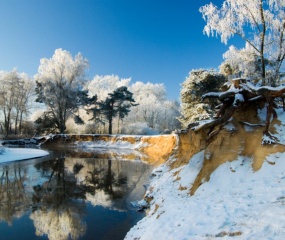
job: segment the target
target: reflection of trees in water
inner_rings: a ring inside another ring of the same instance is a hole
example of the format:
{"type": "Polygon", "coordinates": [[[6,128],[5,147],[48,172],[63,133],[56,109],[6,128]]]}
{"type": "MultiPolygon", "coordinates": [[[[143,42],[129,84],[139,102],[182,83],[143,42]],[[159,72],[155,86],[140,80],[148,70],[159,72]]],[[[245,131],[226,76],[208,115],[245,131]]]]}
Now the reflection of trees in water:
{"type": "Polygon", "coordinates": [[[99,204],[104,206],[122,210],[126,209],[126,199],[128,195],[136,186],[139,176],[146,171],[148,165],[141,163],[133,163],[126,161],[114,160],[109,156],[106,158],[91,158],[87,159],[61,156],[53,160],[41,162],[34,165],[35,169],[27,165],[15,164],[4,165],[0,167],[0,219],[11,225],[14,217],[21,217],[27,211],[33,210],[30,216],[34,224],[38,236],[47,235],[49,239],[76,239],[85,234],[86,230],[86,225],[83,221],[86,209],[86,201],[90,202],[94,206],[99,204]]]}
{"type": "Polygon", "coordinates": [[[47,181],[40,185],[34,186],[35,193],[33,197],[33,200],[36,204],[30,217],[34,222],[37,236],[47,235],[49,239],[69,239],[67,238],[76,239],[85,234],[86,226],[84,222],[82,222],[82,218],[85,212],[85,205],[84,201],[85,195],[85,191],[83,186],[79,186],[73,174],[67,173],[65,169],[65,157],[60,157],[54,160],[38,164],[35,166],[42,172],[42,176],[46,177],[47,181]]]}
{"type": "Polygon", "coordinates": [[[57,208],[48,206],[40,208],[34,211],[33,212],[30,217],[33,221],[36,229],[36,235],[39,236],[47,235],[49,239],[59,240],[64,239],[77,239],[81,236],[85,234],[86,230],[86,225],[82,221],[82,211],[77,206],[70,204],[64,204],[57,208]]]}
{"type": "MultiPolygon", "coordinates": [[[[132,193],[138,194],[142,189],[141,194],[143,194],[143,188],[137,188],[137,185],[142,176],[148,175],[149,165],[139,161],[138,162],[118,160],[105,156],[109,158],[102,158],[102,155],[98,158],[94,157],[95,158],[87,158],[82,161],[82,159],[72,158],[67,158],[66,164],[68,171],[74,173],[78,182],[84,184],[86,187],[86,199],[95,206],[100,205],[107,207],[111,207],[115,209],[125,210],[129,204],[129,194],[132,193]]],[[[141,199],[142,195],[136,195],[141,199]]]]}
{"type": "Polygon", "coordinates": [[[43,201],[48,203],[52,203],[56,205],[61,205],[63,200],[70,199],[84,199],[85,191],[85,186],[78,184],[76,179],[73,173],[67,171],[65,166],[66,158],[61,156],[53,160],[40,163],[34,166],[41,172],[41,176],[47,179],[42,185],[33,186],[35,192],[34,197],[34,201],[43,201]],[[49,202],[49,196],[53,199],[49,202]]]}
{"type": "Polygon", "coordinates": [[[1,178],[0,185],[0,219],[6,221],[10,225],[12,225],[12,221],[14,217],[18,218],[22,216],[27,208],[31,205],[31,195],[26,191],[24,182],[26,179],[26,173],[20,166],[16,164],[12,166],[8,165],[1,168],[0,174],[1,178]]]}
{"type": "Polygon", "coordinates": [[[47,180],[40,185],[33,186],[35,192],[33,196],[34,208],[33,212],[30,217],[33,221],[36,229],[37,236],[47,235],[49,239],[75,239],[84,234],[86,230],[86,225],[82,222],[85,206],[85,198],[91,195],[95,197],[104,195],[104,201],[110,201],[111,206],[112,200],[121,199],[126,192],[127,175],[120,173],[120,169],[116,168],[119,173],[115,174],[112,170],[112,160],[103,160],[93,159],[89,162],[79,159],[60,157],[52,161],[47,161],[34,166],[41,172],[41,176],[47,180]],[[78,181],[79,176],[84,181],[78,181]]]}
{"type": "Polygon", "coordinates": [[[108,162],[107,166],[102,166],[100,161],[99,166],[95,166],[98,161],[94,162],[93,168],[92,170],[87,172],[88,174],[86,177],[86,184],[88,187],[88,192],[92,194],[92,195],[96,194],[96,191],[101,190],[103,190],[110,200],[119,199],[123,197],[126,192],[126,190],[127,176],[120,174],[116,176],[114,172],[112,170],[112,160],[109,159],[108,162]]]}

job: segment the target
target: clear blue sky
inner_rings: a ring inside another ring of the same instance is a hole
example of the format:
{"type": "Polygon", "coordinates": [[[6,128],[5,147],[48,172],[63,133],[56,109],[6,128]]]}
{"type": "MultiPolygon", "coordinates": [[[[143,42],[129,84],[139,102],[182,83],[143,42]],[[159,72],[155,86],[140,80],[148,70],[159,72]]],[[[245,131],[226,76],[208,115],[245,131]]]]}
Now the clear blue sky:
{"type": "MultiPolygon", "coordinates": [[[[87,74],[90,79],[96,74],[101,75],[114,74],[124,78],[132,77],[133,81],[164,83],[170,99],[179,99],[180,85],[192,69],[201,68],[217,68],[222,61],[222,55],[229,47],[222,44],[218,38],[208,38],[202,31],[205,23],[198,10],[200,6],[207,4],[211,0],[62,0],[0,0],[0,70],[10,71],[15,67],[21,72],[25,72],[32,76],[37,73],[41,58],[50,58],[53,54],[55,49],[60,48],[69,51],[74,55],[80,52],[89,60],[90,68],[87,74]]],[[[222,0],[211,1],[220,6],[222,0]]]]}

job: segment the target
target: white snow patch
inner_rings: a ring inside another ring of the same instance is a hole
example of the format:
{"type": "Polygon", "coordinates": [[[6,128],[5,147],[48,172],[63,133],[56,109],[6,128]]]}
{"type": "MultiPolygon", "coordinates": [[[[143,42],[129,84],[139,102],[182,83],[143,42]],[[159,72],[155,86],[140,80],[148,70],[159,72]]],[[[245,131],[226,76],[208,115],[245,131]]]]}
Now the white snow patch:
{"type": "Polygon", "coordinates": [[[278,143],[283,144],[285,144],[285,111],[284,113],[283,109],[278,109],[276,110],[278,117],[279,122],[280,120],[280,124],[274,124],[274,125],[276,132],[275,134],[271,134],[278,139],[278,143]]]}
{"type": "Polygon", "coordinates": [[[133,149],[133,145],[130,143],[125,141],[111,142],[100,140],[96,141],[83,141],[85,142],[79,141],[74,143],[77,147],[82,148],[118,148],[129,149],[133,149]]]}
{"type": "Polygon", "coordinates": [[[262,122],[266,122],[267,108],[265,107],[263,108],[258,110],[258,116],[262,122]]]}
{"type": "Polygon", "coordinates": [[[77,146],[75,147],[86,149],[96,148],[115,149],[128,149],[132,150],[147,146],[149,144],[145,143],[141,143],[143,142],[139,140],[134,144],[130,143],[131,142],[120,140],[120,139],[115,142],[101,140],[93,141],[77,141],[73,144],[77,146]]]}
{"type": "Polygon", "coordinates": [[[0,163],[10,162],[14,161],[23,160],[41,157],[48,155],[49,153],[46,151],[38,149],[24,148],[1,148],[2,152],[0,155],[0,163]]]}
{"type": "Polygon", "coordinates": [[[229,122],[227,124],[223,126],[224,129],[229,132],[233,132],[236,131],[236,127],[234,126],[235,125],[229,122]]]}

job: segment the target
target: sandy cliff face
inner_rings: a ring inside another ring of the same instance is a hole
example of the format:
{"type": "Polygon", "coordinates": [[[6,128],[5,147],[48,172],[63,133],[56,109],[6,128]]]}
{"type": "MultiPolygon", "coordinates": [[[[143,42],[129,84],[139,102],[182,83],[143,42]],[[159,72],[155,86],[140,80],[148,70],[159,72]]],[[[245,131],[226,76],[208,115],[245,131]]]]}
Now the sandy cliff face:
{"type": "Polygon", "coordinates": [[[177,151],[177,140],[178,140],[176,135],[161,135],[157,136],[145,136],[141,138],[142,147],[138,149],[149,156],[150,165],[151,164],[159,165],[166,162],[170,157],[171,156],[175,155],[177,151]]]}
{"type": "MultiPolygon", "coordinates": [[[[234,160],[239,156],[243,156],[252,159],[252,169],[257,172],[262,166],[267,156],[273,153],[285,151],[285,146],[281,144],[262,145],[263,132],[264,128],[261,126],[254,126],[250,124],[261,124],[263,120],[258,115],[257,110],[248,108],[250,109],[241,109],[237,112],[235,114],[231,121],[226,125],[219,127],[217,134],[210,139],[207,139],[207,135],[205,131],[199,133],[189,130],[180,134],[179,138],[177,154],[177,160],[171,163],[170,165],[172,169],[182,166],[188,163],[192,156],[202,150],[204,150],[204,157],[203,166],[190,190],[191,195],[193,195],[197,189],[203,182],[208,181],[211,175],[218,167],[226,162],[230,162],[234,160]]],[[[274,119],[271,124],[270,132],[277,133],[276,128],[283,128],[282,122],[277,119],[274,119]]]]}
{"type": "Polygon", "coordinates": [[[233,124],[226,126],[210,142],[204,141],[203,134],[196,134],[192,131],[189,132],[180,136],[180,149],[179,154],[180,156],[177,161],[173,163],[172,167],[174,168],[180,166],[188,161],[196,153],[200,150],[204,149],[204,157],[203,166],[196,178],[190,191],[190,194],[193,195],[197,189],[203,182],[208,181],[211,175],[218,167],[226,162],[230,162],[237,159],[239,155],[252,159],[252,169],[257,172],[262,166],[267,156],[273,153],[285,151],[285,146],[280,144],[264,145],[261,144],[263,133],[263,129],[261,128],[253,129],[236,121],[233,124]],[[184,139],[188,138],[190,141],[194,139],[196,143],[192,145],[184,139]],[[233,127],[236,130],[233,132],[233,127]]]}

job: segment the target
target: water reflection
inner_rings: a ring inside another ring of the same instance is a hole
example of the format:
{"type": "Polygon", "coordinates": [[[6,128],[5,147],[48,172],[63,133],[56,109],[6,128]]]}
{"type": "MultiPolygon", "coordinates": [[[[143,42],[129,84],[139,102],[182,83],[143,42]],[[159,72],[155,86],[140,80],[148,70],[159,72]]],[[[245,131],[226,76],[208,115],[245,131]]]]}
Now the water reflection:
{"type": "Polygon", "coordinates": [[[15,232],[11,239],[19,238],[21,234],[12,230],[20,227],[22,223],[14,219],[23,219],[29,214],[29,219],[34,228],[33,232],[28,233],[30,239],[38,237],[52,239],[122,239],[130,227],[143,216],[130,209],[130,201],[141,199],[144,190],[143,185],[147,179],[151,170],[150,166],[136,159],[131,161],[118,160],[111,158],[113,154],[105,153],[78,153],[62,152],[54,152],[54,157],[45,161],[37,160],[31,163],[21,162],[5,165],[0,165],[1,182],[0,191],[0,232],[15,232]],[[103,226],[94,226],[98,221],[103,226]],[[100,216],[105,215],[104,219],[100,222],[100,216]],[[4,221],[8,226],[2,225],[4,221]],[[98,220],[93,220],[95,215],[98,220]],[[105,231],[101,231],[104,225],[105,231]]]}
{"type": "Polygon", "coordinates": [[[27,193],[25,188],[24,183],[26,179],[26,173],[25,169],[22,169],[16,165],[11,166],[3,166],[0,173],[1,174],[0,191],[0,220],[7,222],[11,227],[13,216],[18,218],[22,216],[27,208],[32,204],[31,194],[27,193]]]}

